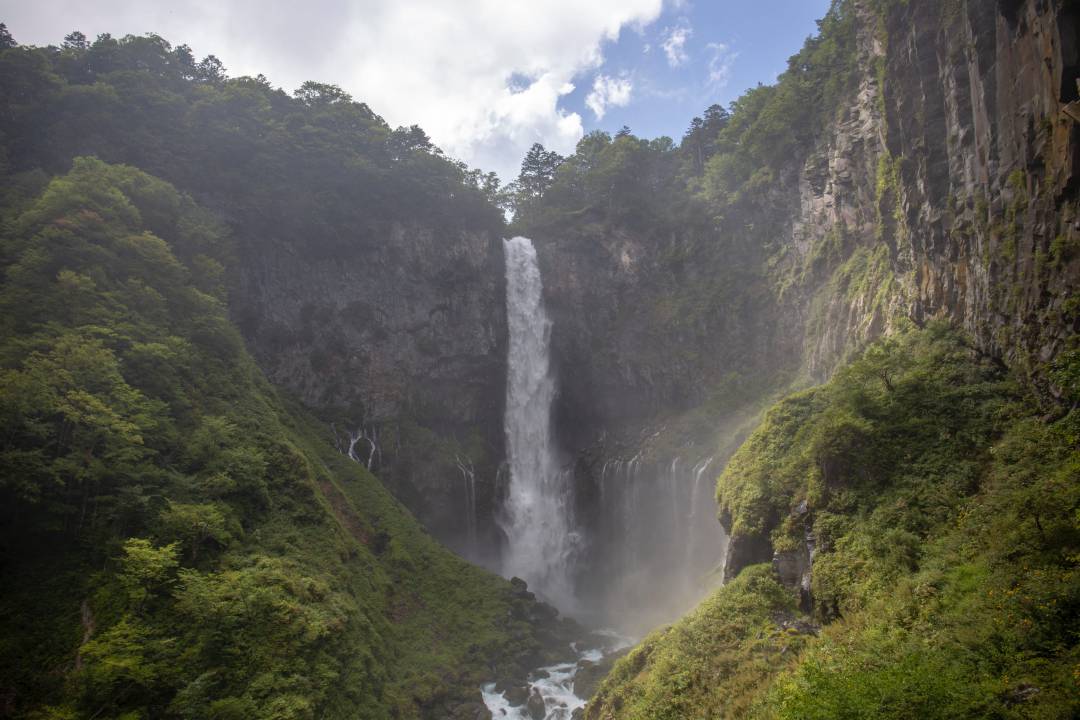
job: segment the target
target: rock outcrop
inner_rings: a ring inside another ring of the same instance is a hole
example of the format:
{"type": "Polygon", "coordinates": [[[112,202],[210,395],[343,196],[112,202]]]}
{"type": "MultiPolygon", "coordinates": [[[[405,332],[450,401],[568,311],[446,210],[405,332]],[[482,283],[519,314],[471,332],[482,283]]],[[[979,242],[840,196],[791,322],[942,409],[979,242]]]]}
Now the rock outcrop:
{"type": "Polygon", "coordinates": [[[805,255],[839,231],[847,250],[837,257],[837,267],[859,255],[866,269],[859,287],[834,281],[821,299],[822,312],[808,323],[806,360],[815,377],[824,379],[849,348],[882,332],[893,318],[904,316],[920,321],[939,315],[949,316],[970,333],[983,352],[1032,367],[1056,357],[1066,336],[1078,330],[1077,310],[1071,301],[1080,273],[1080,230],[1076,218],[1080,129],[1069,105],[1078,99],[1078,11],[1062,3],[1035,1],[973,1],[891,3],[878,24],[869,9],[861,8],[860,65],[867,68],[854,101],[803,168],[800,181],[800,212],[793,224],[792,244],[805,255]],[[878,248],[887,248],[888,256],[873,257],[878,248]]]}
{"type": "Polygon", "coordinates": [[[237,263],[241,270],[232,310],[266,374],[336,425],[345,451],[351,437],[362,434],[354,450],[438,537],[474,559],[486,560],[479,548],[491,545],[494,482],[503,454],[502,406],[504,401],[506,332],[502,244],[496,230],[480,228],[453,231],[403,223],[390,226],[382,236],[360,238],[332,252],[281,243],[237,263]]]}

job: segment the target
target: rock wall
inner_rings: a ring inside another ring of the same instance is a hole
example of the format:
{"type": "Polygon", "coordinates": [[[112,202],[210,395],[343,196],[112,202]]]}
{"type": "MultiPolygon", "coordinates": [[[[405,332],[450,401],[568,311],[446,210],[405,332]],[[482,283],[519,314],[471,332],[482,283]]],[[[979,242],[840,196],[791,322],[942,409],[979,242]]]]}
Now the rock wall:
{"type": "Polygon", "coordinates": [[[1039,365],[1053,359],[1079,324],[1074,294],[1080,272],[1080,227],[1077,222],[1077,191],[1080,133],[1069,104],[1077,100],[1079,10],[1065,2],[965,0],[940,2],[889,3],[879,22],[870,8],[862,7],[861,65],[867,69],[855,101],[803,169],[800,185],[801,211],[793,226],[793,244],[808,251],[838,231],[846,240],[836,268],[857,254],[868,258],[881,247],[889,250],[858,289],[833,284],[811,289],[818,297],[820,314],[808,323],[806,358],[815,376],[822,380],[850,348],[884,330],[898,316],[920,321],[943,314],[957,320],[984,352],[1030,368],[1039,383],[1039,365]]]}
{"type": "MultiPolygon", "coordinates": [[[[905,318],[917,322],[944,315],[965,329],[981,352],[1026,371],[1033,384],[1049,397],[1058,391],[1046,381],[1046,367],[1080,328],[1080,223],[1077,218],[1080,140],[1077,80],[1080,69],[1080,9],[1063,2],[963,0],[945,3],[914,1],[888,4],[879,21],[867,5],[861,7],[860,63],[867,69],[856,97],[799,173],[799,212],[792,224],[793,267],[806,267],[823,246],[832,246],[824,282],[807,283],[798,298],[806,319],[804,362],[811,377],[824,380],[848,353],[905,318]]],[[[793,584],[807,588],[812,539],[803,548],[774,556],[774,565],[791,575],[793,584]]],[[[726,573],[730,578],[752,557],[760,562],[762,537],[733,537],[729,543],[726,573]]]]}
{"type": "Polygon", "coordinates": [[[373,237],[357,238],[335,250],[318,250],[286,243],[263,243],[263,250],[237,263],[242,272],[233,294],[233,312],[269,379],[291,391],[335,425],[345,450],[351,433],[363,432],[355,451],[437,536],[473,559],[485,560],[478,548],[491,545],[495,477],[503,456],[502,408],[504,403],[506,336],[504,275],[501,239],[491,230],[441,231],[437,228],[400,223],[373,237]],[[469,472],[476,486],[472,498],[469,493],[469,472]],[[470,532],[469,516],[480,524],[470,532]]]}
{"type": "MultiPolygon", "coordinates": [[[[762,194],[769,201],[735,209],[719,222],[696,220],[663,229],[614,228],[586,216],[571,227],[530,231],[539,254],[549,312],[554,322],[551,357],[560,384],[554,420],[566,466],[575,468],[579,525],[597,518],[604,467],[639,459],[661,468],[717,457],[713,475],[769,396],[787,387],[825,380],[854,350],[900,323],[947,315],[965,328],[981,351],[1030,370],[1032,380],[1053,395],[1042,370],[1080,327],[1077,279],[1080,274],[1080,222],[1078,211],[1080,11],[1062,0],[851,0],[858,26],[858,83],[804,162],[781,173],[762,194]]],[[[497,548],[498,468],[503,458],[502,413],[505,379],[504,271],[497,228],[447,231],[401,223],[339,251],[301,254],[286,247],[243,260],[234,312],[267,374],[348,431],[378,432],[380,475],[436,534],[476,560],[476,547],[497,548]]],[[[733,537],[728,557],[760,556],[760,548],[746,554],[733,537]]]]}
{"type": "MultiPolygon", "coordinates": [[[[679,443],[717,443],[702,424],[725,425],[783,387],[823,381],[857,349],[898,325],[946,315],[968,332],[979,351],[1025,370],[1047,398],[1057,391],[1046,381],[1046,367],[1080,328],[1080,222],[1077,191],[1080,167],[1080,9],[1068,2],[1045,0],[911,0],[904,2],[856,0],[858,82],[803,164],[779,174],[767,193],[774,215],[759,215],[742,207],[713,227],[680,228],[661,236],[642,236],[631,229],[599,230],[599,224],[537,237],[554,326],[553,348],[563,389],[557,412],[589,517],[603,465],[645,452],[661,463],[679,455],[679,443]]],[[[735,536],[727,546],[728,577],[748,559],[759,561],[770,553],[735,536]]],[[[809,548],[803,548],[795,565],[808,564],[809,548]]],[[[784,569],[795,561],[785,556],[776,560],[784,569]]],[[[788,573],[806,584],[804,569],[788,573]]]]}

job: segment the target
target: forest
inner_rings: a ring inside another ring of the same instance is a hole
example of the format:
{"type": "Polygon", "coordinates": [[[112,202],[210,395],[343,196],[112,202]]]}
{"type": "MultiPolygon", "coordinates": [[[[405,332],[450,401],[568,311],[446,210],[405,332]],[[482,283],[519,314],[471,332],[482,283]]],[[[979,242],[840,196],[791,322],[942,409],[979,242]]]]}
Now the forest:
{"type": "Polygon", "coordinates": [[[754,86],[726,106],[709,103],[678,138],[590,129],[566,156],[535,142],[512,179],[450,157],[417,125],[395,127],[339,85],[310,80],[288,93],[263,76],[230,76],[222,61],[156,35],[67,34],[59,45],[26,45],[0,23],[0,719],[414,718],[572,720],[716,718],[1070,718],[1080,713],[1080,245],[1080,125],[1068,112],[1080,66],[1080,15],[1064,1],[836,0],[773,83],[754,86]]]}

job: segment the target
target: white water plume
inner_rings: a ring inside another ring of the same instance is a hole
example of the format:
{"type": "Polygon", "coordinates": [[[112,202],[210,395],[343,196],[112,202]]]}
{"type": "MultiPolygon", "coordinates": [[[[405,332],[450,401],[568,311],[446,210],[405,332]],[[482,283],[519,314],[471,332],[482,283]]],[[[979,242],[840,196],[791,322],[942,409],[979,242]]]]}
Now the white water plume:
{"type": "Polygon", "coordinates": [[[560,472],[551,439],[551,406],[556,390],[549,366],[549,348],[551,324],[543,305],[541,277],[535,249],[528,238],[516,237],[505,241],[509,343],[505,427],[509,466],[509,488],[500,523],[509,538],[503,561],[504,574],[521,576],[538,593],[554,602],[565,611],[574,608],[574,594],[570,574],[577,546],[577,534],[573,532],[570,515],[572,511],[570,473],[560,472]]]}

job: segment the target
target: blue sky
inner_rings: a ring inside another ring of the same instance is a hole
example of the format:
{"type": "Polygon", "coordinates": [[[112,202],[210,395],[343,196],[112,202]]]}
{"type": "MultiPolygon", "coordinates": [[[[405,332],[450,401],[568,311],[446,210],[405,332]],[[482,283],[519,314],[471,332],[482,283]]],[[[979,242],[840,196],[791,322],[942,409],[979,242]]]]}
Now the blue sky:
{"type": "Polygon", "coordinates": [[[65,34],[76,28],[92,38],[105,31],[116,36],[156,32],[175,44],[189,44],[197,56],[216,54],[232,76],[261,74],[289,92],[306,80],[334,83],[369,105],[393,126],[419,124],[450,155],[509,180],[516,177],[522,157],[534,141],[568,155],[584,133],[597,128],[614,131],[625,124],[643,138],[667,134],[678,142],[689,121],[711,103],[727,104],[749,87],[773,80],[816,27],[815,22],[828,9],[828,0],[437,0],[307,0],[301,5],[269,0],[0,0],[0,16],[18,41],[27,44],[58,44],[65,34]]]}
{"type": "Polygon", "coordinates": [[[614,132],[625,124],[641,137],[671,136],[677,143],[691,119],[714,102],[726,106],[749,88],[759,83],[772,83],[807,37],[816,33],[816,22],[828,10],[829,0],[757,0],[741,3],[730,0],[665,6],[661,16],[642,30],[624,29],[616,42],[603,46],[604,63],[598,73],[611,77],[627,77],[633,85],[627,105],[608,108],[599,121],[584,103],[596,73],[579,78],[574,92],[564,98],[563,106],[581,114],[585,130],[601,129],[614,132]],[[665,52],[664,41],[675,35],[674,54],[665,52]],[[711,70],[721,77],[709,78],[711,70]]]}

